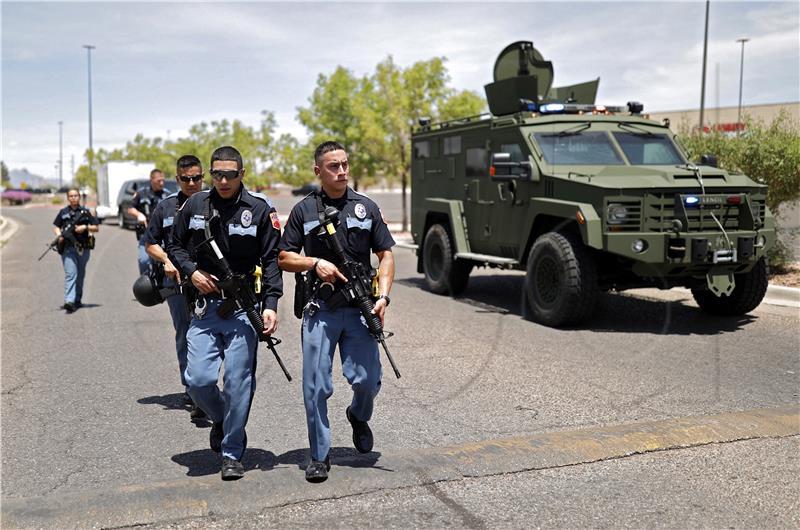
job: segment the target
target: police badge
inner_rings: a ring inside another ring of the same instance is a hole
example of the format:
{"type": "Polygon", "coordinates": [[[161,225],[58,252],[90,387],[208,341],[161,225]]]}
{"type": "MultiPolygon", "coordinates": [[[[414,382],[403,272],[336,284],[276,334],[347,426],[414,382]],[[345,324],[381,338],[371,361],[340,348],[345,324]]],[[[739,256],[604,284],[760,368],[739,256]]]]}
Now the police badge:
{"type": "Polygon", "coordinates": [[[361,203],[357,203],[355,206],[355,214],[359,220],[364,220],[367,214],[365,206],[361,203]]]}
{"type": "Polygon", "coordinates": [[[246,228],[250,226],[252,222],[252,212],[249,210],[244,210],[241,215],[241,225],[246,228]]]}

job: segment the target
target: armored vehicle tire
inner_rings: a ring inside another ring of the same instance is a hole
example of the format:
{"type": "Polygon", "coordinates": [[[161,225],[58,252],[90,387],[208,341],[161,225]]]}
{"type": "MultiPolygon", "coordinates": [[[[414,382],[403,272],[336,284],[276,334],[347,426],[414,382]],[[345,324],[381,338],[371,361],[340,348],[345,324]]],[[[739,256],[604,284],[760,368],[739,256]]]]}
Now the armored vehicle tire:
{"type": "Polygon", "coordinates": [[[119,227],[124,229],[125,228],[124,215],[123,211],[121,209],[118,213],[118,223],[119,227]]]}
{"type": "Polygon", "coordinates": [[[465,260],[459,260],[454,257],[454,247],[450,236],[446,228],[439,224],[434,224],[429,229],[425,237],[423,245],[423,266],[427,287],[436,294],[448,294],[456,296],[462,293],[466,288],[473,263],[465,260]]]}
{"type": "Polygon", "coordinates": [[[542,235],[535,241],[528,258],[524,288],[530,311],[530,316],[534,321],[553,327],[580,322],[592,315],[598,297],[597,272],[594,256],[586,249],[578,236],[568,233],[550,232],[542,235]]]}
{"type": "Polygon", "coordinates": [[[768,267],[765,259],[761,258],[749,272],[734,275],[735,281],[735,286],[731,295],[718,297],[706,289],[692,289],[693,297],[703,311],[712,314],[730,316],[746,314],[756,308],[762,301],[766,293],[768,285],[768,267]]]}

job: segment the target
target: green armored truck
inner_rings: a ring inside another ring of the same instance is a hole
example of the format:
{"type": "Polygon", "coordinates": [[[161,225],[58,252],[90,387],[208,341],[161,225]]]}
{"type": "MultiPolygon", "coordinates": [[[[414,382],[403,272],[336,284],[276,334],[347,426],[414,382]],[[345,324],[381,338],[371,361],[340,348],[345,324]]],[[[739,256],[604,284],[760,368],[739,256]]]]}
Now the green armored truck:
{"type": "Polygon", "coordinates": [[[594,104],[599,79],[566,87],[552,88],[553,67],[530,42],[520,41],[503,49],[494,66],[494,82],[485,86],[490,113],[434,124],[422,119],[412,138],[412,208],[411,229],[418,256],[418,272],[423,272],[430,291],[457,296],[465,290],[472,268],[480,266],[525,270],[524,295],[527,315],[549,327],[578,323],[591,315],[600,291],[647,287],[688,287],[701,309],[713,314],[736,315],[747,313],[759,305],[767,290],[766,252],[775,241],[774,219],[766,204],[766,187],[743,175],[718,169],[711,155],[693,164],[667,126],[642,116],[643,106],[635,101],[619,108],[594,104]]]}

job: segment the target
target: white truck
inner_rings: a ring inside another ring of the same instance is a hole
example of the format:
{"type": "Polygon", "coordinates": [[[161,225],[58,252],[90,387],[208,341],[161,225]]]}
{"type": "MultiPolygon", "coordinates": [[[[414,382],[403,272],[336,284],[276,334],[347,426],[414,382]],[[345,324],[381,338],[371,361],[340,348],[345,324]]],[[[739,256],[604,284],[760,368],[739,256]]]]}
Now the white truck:
{"type": "Polygon", "coordinates": [[[117,202],[120,189],[124,182],[135,179],[147,179],[151,170],[156,166],[153,162],[122,161],[111,161],[98,167],[97,180],[97,201],[96,216],[101,219],[114,218],[118,217],[118,206],[117,202]]]}

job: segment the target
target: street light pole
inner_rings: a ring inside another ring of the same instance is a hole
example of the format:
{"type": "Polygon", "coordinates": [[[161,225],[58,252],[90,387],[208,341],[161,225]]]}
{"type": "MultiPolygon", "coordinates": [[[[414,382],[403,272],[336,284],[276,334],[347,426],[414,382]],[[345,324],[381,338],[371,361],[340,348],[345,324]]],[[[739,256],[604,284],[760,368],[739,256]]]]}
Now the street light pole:
{"type": "Polygon", "coordinates": [[[742,103],[743,72],[744,46],[750,39],[746,38],[742,38],[735,41],[741,43],[741,50],[740,73],[739,99],[738,103],[737,126],[737,135],[740,130],[741,119],[742,103]]]}
{"type": "Polygon", "coordinates": [[[701,90],[700,113],[700,121],[699,125],[701,134],[703,132],[704,122],[705,94],[706,69],[707,57],[708,32],[709,14],[709,10],[710,0],[706,0],[705,21],[705,27],[703,53],[702,69],[701,90]]]}
{"type": "Polygon", "coordinates": [[[95,49],[95,46],[86,44],[82,46],[87,50],[88,68],[88,113],[89,135],[89,172],[90,182],[92,181],[93,171],[93,154],[92,119],[92,102],[91,79],[91,50],[95,49]]]}
{"type": "Polygon", "coordinates": [[[62,130],[63,121],[58,121],[59,129],[59,188],[63,187],[63,128],[62,130]]]}

